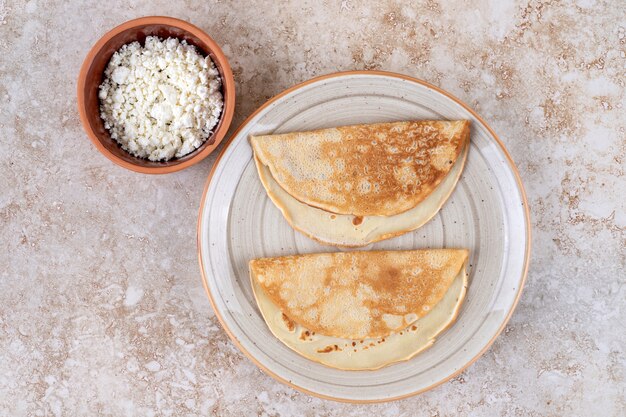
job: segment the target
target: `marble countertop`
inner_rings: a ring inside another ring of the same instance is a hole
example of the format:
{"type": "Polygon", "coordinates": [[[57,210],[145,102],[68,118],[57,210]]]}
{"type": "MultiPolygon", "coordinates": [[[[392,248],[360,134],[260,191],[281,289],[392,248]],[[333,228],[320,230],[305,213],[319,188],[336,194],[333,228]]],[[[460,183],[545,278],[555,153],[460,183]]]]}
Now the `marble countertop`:
{"type": "Polygon", "coordinates": [[[626,26],[622,1],[417,1],[326,1],[322,2],[226,1],[40,1],[0,0],[0,343],[0,416],[116,415],[351,416],[496,416],[626,415],[626,246],[626,122],[624,105],[626,73],[626,26]],[[523,296],[505,331],[483,357],[452,381],[422,395],[393,403],[357,406],[320,400],[293,390],[262,374],[229,340],[216,319],[202,287],[196,253],[196,218],[203,187],[216,154],[181,173],[150,177],[125,170],[105,159],[88,140],[78,120],[75,89],[79,68],[90,46],[109,29],[131,18],[153,14],[178,17],[194,23],[212,35],[230,59],[238,88],[234,127],[269,97],[292,85],[318,75],[348,69],[381,69],[412,75],[444,88],[474,107],[499,134],[516,161],[528,193],[534,233],[532,263],[523,296]]]}

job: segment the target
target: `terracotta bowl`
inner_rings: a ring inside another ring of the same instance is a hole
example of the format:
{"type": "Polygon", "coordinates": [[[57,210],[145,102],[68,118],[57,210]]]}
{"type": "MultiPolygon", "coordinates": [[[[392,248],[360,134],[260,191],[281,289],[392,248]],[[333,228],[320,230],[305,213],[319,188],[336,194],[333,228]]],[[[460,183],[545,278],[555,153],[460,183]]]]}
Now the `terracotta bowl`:
{"type": "Polygon", "coordinates": [[[80,71],[77,88],[78,108],[82,124],[90,139],[105,156],[117,164],[133,171],[151,174],[163,174],[177,171],[197,163],[209,155],[218,145],[226,134],[231,123],[235,105],[235,88],[233,74],[227,59],[218,45],[205,33],[197,27],[178,19],[167,17],[152,16],[131,20],[115,28],[103,36],[92,48],[85,59],[80,71]],[[103,78],[103,72],[111,57],[122,45],[136,41],[143,44],[147,36],[158,36],[162,38],[176,37],[197,47],[200,52],[210,56],[221,75],[224,100],[224,107],[218,123],[210,136],[199,148],[183,157],[170,160],[166,162],[155,162],[136,157],[121,148],[119,144],[111,138],[100,117],[98,91],[103,78]]]}

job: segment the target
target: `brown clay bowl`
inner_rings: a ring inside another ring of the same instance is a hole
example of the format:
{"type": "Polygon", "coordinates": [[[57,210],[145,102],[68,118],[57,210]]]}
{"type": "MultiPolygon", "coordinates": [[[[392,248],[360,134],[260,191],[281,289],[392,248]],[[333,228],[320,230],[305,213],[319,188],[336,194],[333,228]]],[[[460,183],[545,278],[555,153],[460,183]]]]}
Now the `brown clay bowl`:
{"type": "Polygon", "coordinates": [[[205,33],[194,25],[178,19],[168,17],[152,16],[129,21],[115,28],[103,36],[92,48],[85,59],[80,71],[77,87],[78,108],[82,124],[87,134],[98,150],[115,163],[133,171],[150,174],[162,174],[178,171],[197,163],[209,155],[218,145],[224,137],[231,123],[235,106],[235,86],[232,71],[226,57],[218,45],[205,33]],[[210,56],[221,75],[224,103],[220,120],[210,136],[198,149],[183,157],[170,160],[166,162],[155,162],[136,157],[122,149],[118,143],[111,138],[100,117],[98,90],[103,78],[103,72],[111,57],[122,45],[136,41],[143,43],[147,36],[158,36],[162,38],[176,37],[197,47],[200,52],[210,56]]]}

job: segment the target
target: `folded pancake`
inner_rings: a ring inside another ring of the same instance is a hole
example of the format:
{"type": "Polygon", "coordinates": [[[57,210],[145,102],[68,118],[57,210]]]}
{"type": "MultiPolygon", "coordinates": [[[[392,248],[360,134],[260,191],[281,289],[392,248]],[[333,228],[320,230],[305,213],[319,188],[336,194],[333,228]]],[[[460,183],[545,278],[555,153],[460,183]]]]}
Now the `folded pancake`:
{"type": "Polygon", "coordinates": [[[268,168],[255,158],[260,179],[270,198],[280,211],[291,226],[307,236],[323,244],[345,247],[357,247],[397,236],[416,229],[428,222],[439,210],[452,192],[462,172],[468,149],[467,145],[449,173],[434,191],[415,207],[402,213],[388,217],[382,216],[369,216],[361,217],[349,215],[331,213],[305,204],[294,198],[278,185],[272,176],[268,168]]]}
{"type": "Polygon", "coordinates": [[[335,246],[357,247],[402,234],[422,226],[436,214],[452,192],[462,172],[469,147],[469,121],[419,121],[350,126],[306,132],[251,137],[259,177],[270,198],[293,228],[320,242],[335,246]]]}
{"type": "Polygon", "coordinates": [[[342,369],[375,369],[393,362],[408,359],[432,344],[436,336],[455,319],[467,288],[467,275],[465,270],[468,254],[467,250],[415,250],[316,254],[252,260],[250,264],[252,287],[261,312],[272,333],[289,347],[305,357],[330,366],[342,369]]]}
{"type": "Polygon", "coordinates": [[[360,339],[356,340],[320,335],[290,320],[269,298],[254,280],[252,285],[259,308],[272,333],[287,346],[301,355],[311,360],[334,368],[346,370],[372,370],[397,362],[410,359],[422,351],[433,345],[438,335],[450,326],[455,319],[465,296],[467,285],[467,274],[461,270],[444,296],[427,315],[400,331],[385,337],[360,339]]]}
{"type": "Polygon", "coordinates": [[[360,216],[392,216],[409,210],[425,199],[447,175],[469,140],[470,121],[408,121],[347,126],[306,132],[298,132],[275,135],[251,136],[251,142],[255,155],[262,164],[268,167],[275,181],[288,193],[301,202],[333,213],[360,216]]]}

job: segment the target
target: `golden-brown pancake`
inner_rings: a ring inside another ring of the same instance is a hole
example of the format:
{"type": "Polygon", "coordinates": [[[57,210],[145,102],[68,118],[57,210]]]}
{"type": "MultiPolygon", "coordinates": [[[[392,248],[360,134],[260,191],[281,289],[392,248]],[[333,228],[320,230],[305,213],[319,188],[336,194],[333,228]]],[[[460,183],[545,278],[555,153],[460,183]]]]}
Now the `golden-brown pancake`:
{"type": "Polygon", "coordinates": [[[469,251],[461,249],[349,252],[326,253],[255,259],[250,261],[250,271],[253,284],[258,285],[274,305],[292,321],[316,334],[346,339],[355,339],[385,337],[406,327],[428,314],[443,297],[454,280],[464,268],[469,251]]]}
{"type": "Polygon", "coordinates": [[[311,331],[289,319],[268,297],[256,281],[252,279],[252,287],[261,313],[273,335],[288,347],[308,359],[334,368],[346,370],[360,370],[377,369],[395,362],[407,360],[433,345],[437,337],[454,322],[458,314],[466,293],[468,278],[466,271],[461,270],[443,297],[428,314],[402,330],[385,337],[357,339],[353,340],[326,336],[311,331]]]}
{"type": "Polygon", "coordinates": [[[291,196],[303,203],[332,213],[356,216],[393,216],[411,209],[427,198],[447,176],[469,141],[470,121],[408,121],[347,126],[304,132],[298,132],[275,135],[251,136],[250,140],[256,157],[262,165],[267,166],[274,180],[291,196]]]}
{"type": "Polygon", "coordinates": [[[295,229],[309,237],[323,244],[345,247],[355,247],[362,246],[385,239],[400,235],[418,228],[430,220],[439,210],[453,191],[463,170],[469,146],[466,146],[446,177],[423,201],[413,208],[399,214],[391,216],[357,216],[332,213],[303,203],[289,194],[274,180],[268,167],[264,165],[255,157],[259,177],[269,197],[290,225],[295,229]]]}

